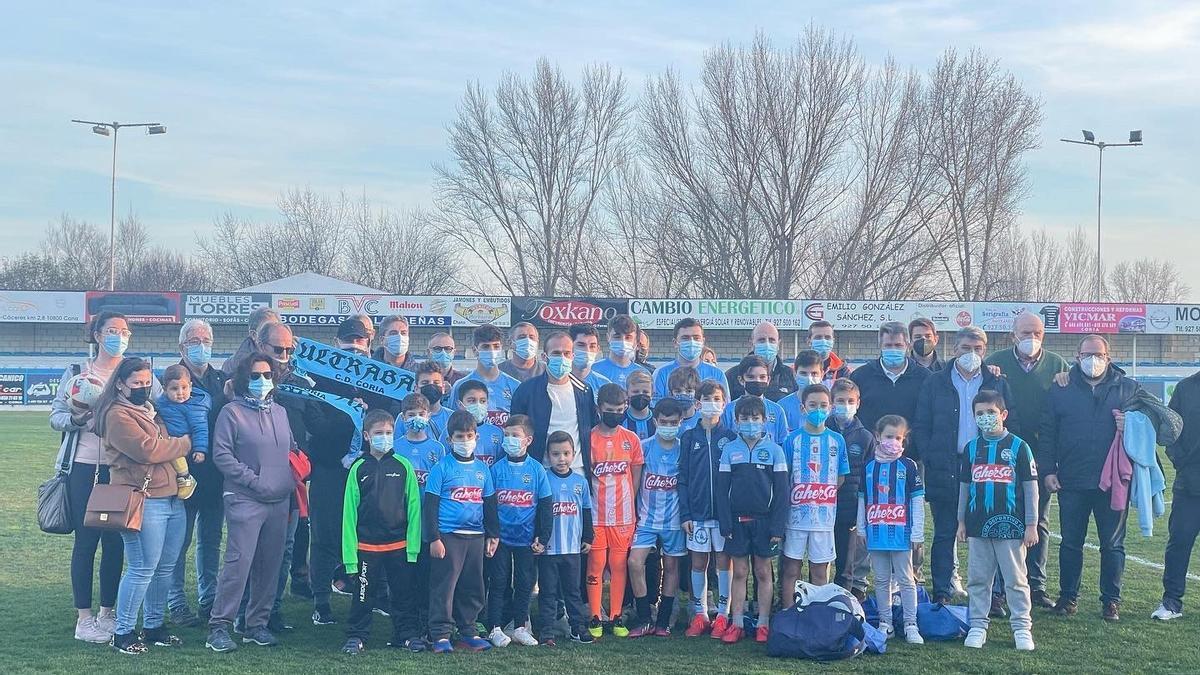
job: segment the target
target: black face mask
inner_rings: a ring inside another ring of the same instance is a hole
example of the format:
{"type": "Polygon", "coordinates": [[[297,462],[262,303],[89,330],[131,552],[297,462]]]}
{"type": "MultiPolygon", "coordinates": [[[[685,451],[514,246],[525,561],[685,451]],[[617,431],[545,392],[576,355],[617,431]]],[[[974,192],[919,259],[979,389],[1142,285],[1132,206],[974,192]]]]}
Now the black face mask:
{"type": "Polygon", "coordinates": [[[767,388],[767,383],[763,383],[758,381],[748,381],[744,383],[744,389],[747,394],[753,396],[762,396],[767,388]]]}
{"type": "Polygon", "coordinates": [[[441,400],[443,396],[442,390],[438,385],[428,384],[420,387],[419,393],[427,399],[431,405],[441,400]]]}
{"type": "Polygon", "coordinates": [[[651,397],[645,394],[638,394],[630,397],[630,405],[636,410],[644,410],[650,405],[651,397]]]}
{"type": "Polygon", "coordinates": [[[149,399],[151,388],[149,385],[144,387],[131,387],[129,395],[127,397],[130,403],[137,406],[144,405],[149,399]]]}
{"type": "Polygon", "coordinates": [[[912,349],[914,354],[922,357],[926,357],[930,355],[934,352],[936,345],[931,341],[925,338],[918,338],[913,343],[912,349]]]}
{"type": "Polygon", "coordinates": [[[604,425],[611,428],[615,428],[621,425],[622,422],[626,414],[618,412],[601,412],[601,420],[604,425]]]}

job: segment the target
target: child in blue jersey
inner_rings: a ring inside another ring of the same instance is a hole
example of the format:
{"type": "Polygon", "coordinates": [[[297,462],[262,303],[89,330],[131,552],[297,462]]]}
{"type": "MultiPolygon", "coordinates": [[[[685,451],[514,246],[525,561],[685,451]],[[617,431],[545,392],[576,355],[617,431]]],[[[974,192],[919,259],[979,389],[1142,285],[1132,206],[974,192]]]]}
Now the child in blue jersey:
{"type": "Polygon", "coordinates": [[[420,362],[416,368],[417,386],[417,391],[429,401],[428,430],[430,437],[443,443],[446,439],[446,426],[452,410],[442,405],[442,401],[446,394],[444,375],[438,364],[431,360],[420,362]]]}
{"type": "Polygon", "coordinates": [[[802,562],[807,558],[809,565],[809,581],[815,585],[829,584],[829,564],[836,559],[834,530],[837,513],[837,491],[850,470],[844,437],[825,426],[832,407],[831,392],[822,384],[810,384],[800,391],[805,408],[805,423],[788,436],[783,445],[790,472],[790,512],[784,543],[781,575],[784,607],[792,606],[791,592],[800,576],[802,562]]]}
{"type": "Polygon", "coordinates": [[[993,580],[998,573],[1004,582],[1016,650],[1033,651],[1030,589],[1026,577],[1026,549],[1037,543],[1037,472],[1030,446],[1005,428],[1008,411],[1003,396],[995,390],[980,390],[973,400],[973,411],[980,434],[966,444],[961,454],[957,539],[968,542],[968,573],[970,629],[964,643],[966,647],[983,648],[987,635],[993,580]]]}
{"type": "MultiPolygon", "coordinates": [[[[871,557],[877,606],[889,609],[893,583],[899,586],[903,608],[905,641],[912,644],[924,644],[916,624],[917,602],[910,546],[924,541],[924,489],[919,470],[914,461],[904,455],[904,441],[909,429],[907,421],[901,416],[885,415],[878,420],[875,428],[877,441],[874,458],[866,462],[859,498],[857,526],[871,557]]],[[[894,633],[889,612],[881,610],[879,629],[889,636],[894,633]]]]}
{"type": "MultiPolygon", "coordinates": [[[[684,635],[696,638],[712,629],[722,636],[728,627],[728,609],[730,582],[730,559],[725,553],[725,540],[719,529],[716,501],[716,485],[719,461],[725,445],[736,438],[735,434],[720,422],[724,405],[724,391],[716,381],[709,380],[700,384],[697,392],[702,408],[699,425],[680,432],[680,471],[678,481],[681,525],[686,537],[686,546],[690,554],[690,582],[693,617],[684,635]],[[710,556],[715,557],[718,595],[716,622],[710,623],[708,597],[710,556]]],[[[697,401],[694,397],[688,408],[694,408],[697,401]]],[[[685,370],[680,367],[673,376],[685,370]]]]}
{"type": "Polygon", "coordinates": [[[751,397],[739,400],[734,409],[738,427],[738,438],[726,444],[721,455],[717,477],[716,500],[721,534],[726,538],[726,550],[733,562],[733,574],[726,631],[718,636],[715,625],[711,636],[728,644],[737,643],[744,635],[745,618],[743,611],[746,599],[747,580],[752,561],[757,588],[758,624],[755,640],[766,643],[774,588],[771,562],[785,533],[788,511],[788,464],[782,448],[765,437],[765,407],[760,399],[751,397]]]}
{"type": "MultiPolygon", "coordinates": [[[[445,446],[430,435],[431,428],[429,411],[430,405],[426,395],[413,392],[407,395],[401,402],[401,411],[396,419],[395,428],[403,431],[403,435],[395,437],[393,448],[396,455],[409,461],[422,492],[425,488],[430,470],[443,459],[446,453],[445,446]]],[[[419,600],[416,604],[418,625],[425,627],[428,623],[428,596],[430,560],[427,543],[419,543],[420,549],[413,572],[413,584],[415,589],[426,589],[419,592],[419,600]]],[[[437,370],[437,378],[442,374],[437,370]]]]}
{"type": "Polygon", "coordinates": [[[798,389],[794,392],[777,401],[784,411],[786,423],[790,430],[796,430],[803,426],[805,415],[801,398],[801,394],[804,388],[811,384],[819,384],[823,382],[825,372],[823,359],[819,353],[813,350],[805,350],[798,353],[794,361],[793,368],[798,389]]]}
{"type": "Polygon", "coordinates": [[[520,382],[510,375],[501,371],[499,366],[503,359],[504,336],[500,329],[490,324],[483,324],[473,330],[472,341],[477,357],[477,367],[456,382],[451,392],[451,405],[455,410],[463,409],[461,389],[470,381],[480,382],[485,385],[487,395],[484,402],[488,421],[497,425],[502,424],[511,408],[512,396],[520,382]]]}
{"type": "Polygon", "coordinates": [[[427,479],[422,507],[422,537],[429,543],[430,565],[430,611],[429,630],[435,653],[448,653],[454,651],[449,639],[456,624],[461,640],[459,646],[476,652],[491,649],[491,643],[477,635],[476,620],[484,605],[484,557],[492,557],[498,545],[499,527],[495,491],[489,466],[473,456],[477,438],[475,417],[464,411],[457,411],[449,419],[448,432],[451,443],[451,454],[432,468],[427,479]]]}
{"type": "Polygon", "coordinates": [[[629,396],[629,404],[623,426],[632,431],[640,438],[649,438],[655,435],[655,428],[654,417],[650,408],[650,403],[652,399],[652,378],[648,371],[641,369],[629,374],[626,385],[629,396]]]}
{"type": "Polygon", "coordinates": [[[589,553],[594,536],[591,503],[591,491],[586,478],[570,469],[576,451],[571,437],[566,431],[558,430],[548,435],[546,457],[550,468],[547,478],[551,493],[551,532],[543,553],[537,556],[538,571],[540,640],[542,645],[554,646],[556,641],[555,616],[560,602],[565,606],[571,640],[582,643],[591,643],[594,639],[584,626],[587,619],[581,593],[582,556],[589,553]]]}
{"type": "MultiPolygon", "coordinates": [[[[635,361],[637,350],[637,324],[627,315],[617,315],[609,321],[607,336],[609,348],[609,356],[596,362],[591,366],[594,372],[629,391],[628,378],[635,373],[648,371],[635,361]]],[[[638,436],[643,439],[648,436],[638,436]]]]}
{"type": "MultiPolygon", "coordinates": [[[[743,358],[738,367],[739,372],[738,379],[745,392],[743,397],[754,397],[763,401],[765,410],[765,430],[770,440],[778,444],[782,444],[789,431],[784,409],[777,403],[764,396],[770,382],[770,370],[766,361],[754,354],[743,358]]],[[[731,405],[727,406],[721,422],[730,429],[735,426],[733,415],[737,400],[731,405]]]]}
{"type": "Polygon", "coordinates": [[[492,477],[496,492],[500,531],[500,544],[489,565],[488,620],[491,630],[489,638],[494,646],[503,647],[514,641],[523,646],[534,646],[538,644],[526,625],[529,620],[529,607],[536,576],[535,556],[545,552],[545,542],[550,538],[552,500],[546,471],[540,462],[529,458],[527,450],[533,439],[532,421],[526,415],[511,415],[506,422],[503,441],[505,457],[492,466],[492,477]],[[511,638],[502,629],[510,618],[515,626],[511,638]]]}
{"type": "MultiPolygon", "coordinates": [[[[485,463],[489,468],[495,464],[503,453],[502,447],[503,429],[487,421],[489,417],[488,409],[489,391],[485,384],[477,380],[464,380],[459,382],[455,389],[459,404],[459,410],[469,413],[476,423],[476,434],[475,458],[485,463]]],[[[448,448],[451,444],[448,439],[442,443],[448,448]]]]}
{"type": "Polygon", "coordinates": [[[670,636],[671,617],[679,581],[678,571],[680,558],[687,554],[684,535],[681,527],[679,501],[677,488],[680,469],[680,448],[677,438],[683,407],[674,399],[662,399],[655,408],[656,435],[642,440],[644,462],[638,494],[638,522],[628,564],[637,615],[637,624],[628,636],[632,638],[653,635],[664,637],[670,636]],[[662,564],[661,595],[656,623],[651,624],[651,599],[647,579],[647,558],[655,547],[659,550],[662,564]]]}
{"type": "Polygon", "coordinates": [[[598,399],[599,391],[603,385],[610,383],[608,378],[595,371],[593,367],[600,355],[598,331],[592,324],[575,324],[569,327],[568,332],[573,342],[572,374],[575,378],[588,384],[592,387],[594,398],[598,399]]]}
{"type": "Polygon", "coordinates": [[[846,443],[849,472],[838,489],[836,518],[834,532],[836,554],[834,583],[848,589],[861,601],[865,600],[870,563],[865,547],[856,533],[858,495],[865,462],[874,457],[875,437],[857,418],[860,396],[859,387],[846,376],[834,381],[830,390],[833,398],[833,412],[826,425],[842,435],[846,443]]]}
{"type": "MultiPolygon", "coordinates": [[[[688,366],[684,366],[675,369],[668,378],[669,396],[683,405],[684,410],[680,428],[681,434],[694,427],[698,424],[701,418],[700,412],[699,391],[701,383],[700,377],[695,369],[688,366]]],[[[723,402],[727,400],[722,388],[720,400],[723,402]]],[[[712,400],[713,394],[709,394],[709,399],[712,400]]]]}

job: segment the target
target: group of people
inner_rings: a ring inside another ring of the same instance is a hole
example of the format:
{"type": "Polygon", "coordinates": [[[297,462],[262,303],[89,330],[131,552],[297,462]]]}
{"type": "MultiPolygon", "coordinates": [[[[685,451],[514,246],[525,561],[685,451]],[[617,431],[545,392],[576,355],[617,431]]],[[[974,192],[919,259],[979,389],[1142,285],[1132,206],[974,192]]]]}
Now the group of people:
{"type": "MultiPolygon", "coordinates": [[[[225,653],[242,643],[270,646],[290,627],[281,610],[284,591],[312,599],[314,625],[336,625],[331,595],[351,595],[343,652],[363,652],[374,613],[390,616],[393,648],[439,653],[617,637],[669,636],[678,621],[688,637],[767,641],[772,611],[792,605],[794,582],[835,583],[865,600],[871,574],[878,607],[891,608],[893,589],[900,589],[903,627],[882,611],[880,628],[919,645],[916,586],[924,584],[926,505],[933,520],[928,570],[934,603],[969,597],[968,647],[983,647],[990,617],[1010,616],[1016,649],[1033,650],[1032,607],[1068,616],[1077,612],[1086,531],[1094,519],[1101,542],[1099,596],[1103,618],[1118,621],[1127,509],[1101,487],[1110,449],[1139,386],[1112,363],[1106,338],[1091,334],[1080,341],[1074,364],[1043,348],[1044,326],[1036,314],[1016,317],[1009,346],[989,351],[988,335],[973,325],[959,330],[944,362],[933,322],[885,323],[879,329],[879,356],[852,370],[837,354],[834,326],[818,321],[809,328],[807,347],[788,364],[781,356],[779,329],[765,321],[752,331],[746,355],[728,372],[718,369],[699,321],[684,318],[673,328],[674,359],[657,367],[649,363],[649,337],[627,316],[613,317],[602,331],[584,323],[543,336],[531,323],[473,330],[474,370],[455,370],[456,343],[448,332],[430,337],[423,360],[413,353],[406,319],[352,316],[339,325],[333,347],[413,372],[414,390],[398,400],[298,368],[295,335],[265,307],[251,315],[247,338],[220,369],[212,363],[213,327],[194,318],[179,330],[180,361],[155,378],[148,361],[126,355],[133,333],[122,314],[102,313],[87,328],[94,356],[66,370],[51,415],[51,427],[64,433],[58,461],[68,463],[75,538],[70,567],[79,641],[108,643],[126,655],[181,643],[170,627],[208,624],[207,647],[225,653]],[[146,496],[140,530],[119,532],[83,526],[83,515],[93,484],[134,485],[146,496]],[[1060,521],[1059,594],[1052,600],[1047,586],[1048,503],[1057,494],[1060,521]],[[105,387],[87,410],[72,402],[69,384],[81,374],[105,387]],[[197,608],[189,603],[185,563],[194,538],[197,608]],[[967,544],[967,587],[959,579],[959,541],[967,544]],[[99,613],[92,612],[98,552],[99,613]]],[[[1200,433],[1200,373],[1180,382],[1169,405],[1185,418],[1184,432],[1167,452],[1178,469],[1158,620],[1180,617],[1187,566],[1200,518],[1179,504],[1200,504],[1200,433]]]]}

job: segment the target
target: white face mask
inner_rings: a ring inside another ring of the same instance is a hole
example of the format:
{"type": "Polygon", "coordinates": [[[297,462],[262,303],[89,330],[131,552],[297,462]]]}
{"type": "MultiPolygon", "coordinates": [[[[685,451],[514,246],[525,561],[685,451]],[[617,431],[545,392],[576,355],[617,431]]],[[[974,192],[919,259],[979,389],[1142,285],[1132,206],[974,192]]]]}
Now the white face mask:
{"type": "Polygon", "coordinates": [[[1042,340],[1035,338],[1024,338],[1018,342],[1017,347],[1019,352],[1025,356],[1031,358],[1040,352],[1042,345],[1042,340]]]}
{"type": "Polygon", "coordinates": [[[1083,358],[1080,362],[1080,367],[1084,374],[1093,379],[1101,377],[1105,372],[1107,365],[1107,360],[1097,356],[1090,356],[1083,358]]]}
{"type": "Polygon", "coordinates": [[[979,370],[982,363],[982,358],[976,353],[972,351],[964,353],[957,358],[957,365],[963,370],[969,373],[973,373],[979,370]]]}
{"type": "Polygon", "coordinates": [[[700,401],[700,413],[705,417],[720,416],[724,409],[724,403],[717,401],[700,401]]]}

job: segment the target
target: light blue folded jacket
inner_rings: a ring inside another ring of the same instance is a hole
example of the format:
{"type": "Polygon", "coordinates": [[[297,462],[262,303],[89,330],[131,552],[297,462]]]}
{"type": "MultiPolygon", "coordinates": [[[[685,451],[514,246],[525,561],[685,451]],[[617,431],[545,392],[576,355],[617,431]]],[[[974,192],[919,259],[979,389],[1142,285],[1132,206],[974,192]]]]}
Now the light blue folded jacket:
{"type": "Polygon", "coordinates": [[[1131,503],[1137,506],[1139,526],[1144,537],[1150,537],[1153,533],[1153,519],[1165,515],[1164,493],[1165,489],[1165,478],[1158,464],[1156,453],[1157,448],[1155,428],[1148,416],[1141,412],[1130,411],[1125,413],[1125,422],[1123,435],[1123,445],[1126,453],[1133,465],[1133,476],[1130,488],[1131,503]]]}

